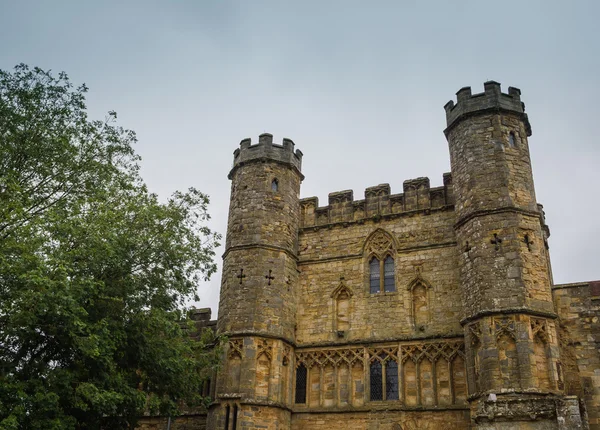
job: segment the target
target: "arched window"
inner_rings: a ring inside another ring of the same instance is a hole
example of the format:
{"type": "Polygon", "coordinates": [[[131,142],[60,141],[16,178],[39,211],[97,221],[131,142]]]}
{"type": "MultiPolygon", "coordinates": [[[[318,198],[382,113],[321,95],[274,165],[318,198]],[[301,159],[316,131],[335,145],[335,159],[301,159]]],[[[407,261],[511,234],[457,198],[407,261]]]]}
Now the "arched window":
{"type": "Polygon", "coordinates": [[[296,370],[296,380],[295,399],[295,403],[302,404],[306,403],[307,373],[307,369],[304,364],[300,364],[296,370]]]}
{"type": "Polygon", "coordinates": [[[516,145],[515,133],[511,131],[509,134],[509,146],[511,147],[515,147],[516,145]]]}
{"type": "Polygon", "coordinates": [[[375,294],[380,292],[381,288],[380,283],[381,283],[380,266],[380,261],[374,257],[371,261],[369,266],[370,272],[370,290],[371,294],[375,294]]]}
{"type": "Polygon", "coordinates": [[[369,289],[371,294],[375,294],[383,292],[392,292],[396,291],[395,282],[395,269],[394,265],[395,247],[395,240],[391,234],[381,229],[378,229],[370,235],[365,242],[363,251],[365,258],[365,271],[368,271],[368,275],[369,289]]]}
{"type": "Polygon", "coordinates": [[[277,192],[278,190],[278,180],[274,178],[271,184],[271,188],[273,192],[277,192]]]}

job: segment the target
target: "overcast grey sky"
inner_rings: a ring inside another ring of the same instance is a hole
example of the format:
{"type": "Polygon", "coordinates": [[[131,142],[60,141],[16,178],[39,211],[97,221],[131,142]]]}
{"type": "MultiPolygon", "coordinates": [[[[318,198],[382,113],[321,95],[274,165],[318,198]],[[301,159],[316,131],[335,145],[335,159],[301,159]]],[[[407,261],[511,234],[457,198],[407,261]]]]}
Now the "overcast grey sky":
{"type": "MultiPolygon", "coordinates": [[[[600,237],[600,143],[597,136],[600,117],[600,1],[463,1],[240,1],[83,1],[0,1],[0,69],[10,69],[19,62],[68,73],[73,82],[89,85],[88,107],[92,118],[103,118],[106,111],[116,109],[120,124],[139,133],[138,153],[142,155],[142,174],[151,189],[165,199],[175,190],[194,186],[211,195],[212,228],[225,233],[230,183],[226,177],[240,139],[270,132],[279,144],[284,136],[291,138],[304,153],[302,197],[317,195],[324,206],[329,192],[353,188],[355,199],[363,198],[365,187],[389,182],[393,193],[401,193],[403,180],[427,175],[434,187],[442,184],[442,174],[450,170],[443,105],[463,86],[472,86],[474,93],[483,91],[483,82],[492,79],[502,83],[503,92],[510,86],[520,87],[534,131],[530,143],[538,202],[543,203],[551,230],[550,247],[556,283],[600,279],[600,261],[597,250],[600,237]]],[[[201,307],[210,306],[216,314],[221,273],[200,287],[201,307]]]]}

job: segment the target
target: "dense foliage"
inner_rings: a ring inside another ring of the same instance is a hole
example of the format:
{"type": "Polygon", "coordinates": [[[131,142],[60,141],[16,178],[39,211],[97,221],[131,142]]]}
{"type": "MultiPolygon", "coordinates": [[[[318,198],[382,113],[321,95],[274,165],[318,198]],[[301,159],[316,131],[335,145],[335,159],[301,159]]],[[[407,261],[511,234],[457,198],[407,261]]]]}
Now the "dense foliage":
{"type": "Polygon", "coordinates": [[[90,121],[86,115],[85,86],[73,87],[67,76],[19,64],[12,72],[0,71],[0,429],[131,428],[144,410],[176,415],[178,406],[201,401],[199,386],[215,366],[218,340],[210,332],[191,340],[192,325],[183,307],[194,297],[198,280],[207,279],[216,269],[213,259],[219,236],[206,228],[208,198],[195,189],[175,194],[164,204],[148,191],[138,173],[138,159],[131,145],[136,141],[135,134],[116,125],[116,113],[110,112],[104,121],[90,121]]]}

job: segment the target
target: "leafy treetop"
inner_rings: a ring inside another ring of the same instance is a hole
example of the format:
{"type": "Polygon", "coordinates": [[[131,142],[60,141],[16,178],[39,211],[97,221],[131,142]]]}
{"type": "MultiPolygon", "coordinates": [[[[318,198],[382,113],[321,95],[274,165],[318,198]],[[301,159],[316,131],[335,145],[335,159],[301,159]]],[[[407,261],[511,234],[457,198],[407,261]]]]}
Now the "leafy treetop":
{"type": "Polygon", "coordinates": [[[165,204],[149,192],[139,175],[139,157],[134,153],[135,133],[116,125],[117,114],[111,111],[103,121],[88,120],[85,102],[86,85],[74,87],[64,72],[55,76],[50,72],[20,64],[12,72],[0,70],[0,429],[64,429],[133,428],[143,412],[177,413],[180,406],[202,402],[200,386],[215,368],[219,352],[219,339],[209,330],[192,339],[193,325],[186,316],[185,304],[196,297],[197,282],[215,273],[214,254],[220,237],[206,226],[208,197],[195,189],[175,193],[165,204]]]}

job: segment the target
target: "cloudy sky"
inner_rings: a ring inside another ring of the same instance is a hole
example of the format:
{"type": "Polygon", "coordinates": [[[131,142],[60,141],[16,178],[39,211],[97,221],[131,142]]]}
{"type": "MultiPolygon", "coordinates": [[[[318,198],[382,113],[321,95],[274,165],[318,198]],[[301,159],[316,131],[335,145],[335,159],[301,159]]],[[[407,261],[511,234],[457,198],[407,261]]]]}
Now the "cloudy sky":
{"type": "MultiPolygon", "coordinates": [[[[442,174],[450,170],[443,105],[464,85],[482,92],[484,80],[500,81],[505,92],[509,85],[520,88],[534,130],[530,143],[538,201],[544,205],[551,231],[550,246],[556,284],[600,279],[600,261],[597,244],[600,239],[600,143],[597,136],[600,119],[600,1],[507,0],[503,1],[310,1],[214,0],[164,1],[0,0],[0,69],[9,69],[19,62],[68,73],[74,83],[86,83],[90,88],[88,104],[91,117],[102,118],[107,110],[117,110],[120,124],[138,133],[143,175],[151,190],[165,199],[174,191],[194,186],[211,195],[212,228],[224,233],[226,229],[232,153],[241,139],[269,131],[277,142],[289,136],[304,153],[302,197],[318,196],[324,206],[329,192],[353,188],[355,199],[361,199],[366,187],[389,182],[393,193],[402,192],[403,180],[428,175],[433,186],[442,185],[442,174]]],[[[200,287],[201,306],[217,310],[220,274],[200,287]]]]}

